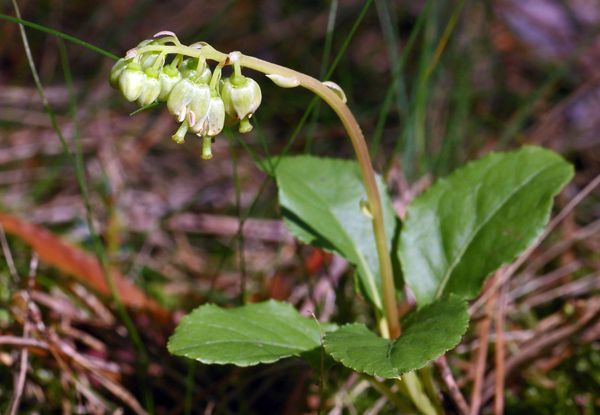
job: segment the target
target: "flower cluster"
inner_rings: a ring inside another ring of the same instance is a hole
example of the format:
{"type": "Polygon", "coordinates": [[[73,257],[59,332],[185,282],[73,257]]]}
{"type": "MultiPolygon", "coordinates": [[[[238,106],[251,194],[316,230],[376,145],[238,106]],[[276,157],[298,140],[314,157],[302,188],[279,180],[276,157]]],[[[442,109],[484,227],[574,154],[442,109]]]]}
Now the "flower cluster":
{"type": "Polygon", "coordinates": [[[211,70],[205,58],[197,52],[197,57],[189,56],[186,51],[198,51],[206,44],[200,43],[184,47],[172,32],[158,32],[154,39],[145,40],[116,62],[110,73],[110,84],[121,92],[128,101],[135,102],[141,107],[146,107],[156,103],[166,103],[168,109],[181,125],[171,138],[178,143],[183,143],[187,133],[191,132],[202,138],[202,159],[212,159],[211,147],[214,137],[222,131],[226,120],[239,123],[239,132],[246,133],[252,130],[250,119],[261,103],[261,91],[259,86],[252,78],[242,75],[238,52],[231,52],[224,61],[219,63],[211,70]],[[234,73],[229,77],[221,79],[222,68],[226,65],[233,65],[234,73]]]}

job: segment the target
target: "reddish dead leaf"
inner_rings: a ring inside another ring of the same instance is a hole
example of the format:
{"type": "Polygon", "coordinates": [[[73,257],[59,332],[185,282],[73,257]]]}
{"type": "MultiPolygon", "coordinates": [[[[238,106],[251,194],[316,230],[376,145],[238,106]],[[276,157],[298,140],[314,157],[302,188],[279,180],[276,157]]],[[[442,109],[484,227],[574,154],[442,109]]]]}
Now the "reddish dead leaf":
{"type": "MultiPolygon", "coordinates": [[[[38,253],[40,260],[59,269],[63,272],[76,278],[102,294],[110,295],[110,290],[105,279],[102,268],[97,259],[76,246],[72,245],[43,228],[23,221],[12,215],[0,214],[0,223],[4,228],[6,232],[16,236],[26,242],[38,253]]],[[[168,312],[157,303],[146,295],[142,290],[124,278],[120,272],[113,269],[112,274],[124,305],[134,308],[149,311],[163,322],[168,321],[168,312]]]]}
{"type": "Polygon", "coordinates": [[[292,291],[292,287],[290,281],[277,272],[273,277],[266,282],[266,287],[269,294],[268,297],[277,300],[283,301],[288,299],[292,291]]]}
{"type": "Polygon", "coordinates": [[[331,254],[328,253],[320,249],[314,248],[316,249],[312,249],[309,255],[305,260],[305,266],[309,274],[313,274],[320,270],[323,266],[329,263],[331,259],[331,254]]]}

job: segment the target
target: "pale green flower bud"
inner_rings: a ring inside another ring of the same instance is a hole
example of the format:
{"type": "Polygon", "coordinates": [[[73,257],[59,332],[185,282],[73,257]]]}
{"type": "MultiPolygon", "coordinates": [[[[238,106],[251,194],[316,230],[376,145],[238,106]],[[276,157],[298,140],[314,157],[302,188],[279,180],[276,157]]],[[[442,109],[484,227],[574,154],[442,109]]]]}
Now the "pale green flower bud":
{"type": "Polygon", "coordinates": [[[252,129],[249,119],[259,107],[262,97],[260,87],[253,79],[243,76],[235,76],[223,80],[221,88],[221,96],[224,102],[225,110],[228,115],[241,121],[239,131],[243,133],[248,132],[252,129]]]}
{"type": "Polygon", "coordinates": [[[201,74],[199,75],[195,78],[197,82],[204,83],[208,83],[211,78],[212,74],[212,73],[209,67],[207,66],[205,66],[205,67],[201,74]]]}
{"type": "Polygon", "coordinates": [[[196,88],[196,94],[194,98],[190,103],[188,110],[188,121],[192,132],[203,135],[207,127],[208,122],[207,121],[211,99],[210,89],[207,84],[195,84],[196,88]]]}
{"type": "Polygon", "coordinates": [[[125,58],[120,58],[113,66],[110,73],[109,81],[111,86],[116,89],[119,87],[119,78],[127,66],[129,64],[125,58]]]}
{"type": "Polygon", "coordinates": [[[208,116],[208,127],[206,133],[206,135],[213,137],[219,134],[223,130],[225,119],[225,112],[224,103],[221,97],[217,96],[213,96],[210,101],[208,116]]]}
{"type": "Polygon", "coordinates": [[[132,102],[138,99],[142,93],[147,76],[142,70],[139,64],[133,62],[128,64],[119,77],[119,88],[124,97],[129,101],[132,102]]]}
{"type": "Polygon", "coordinates": [[[188,79],[183,79],[175,85],[169,95],[167,102],[167,107],[170,112],[177,117],[178,121],[182,123],[188,116],[192,129],[197,121],[204,119],[207,115],[210,98],[210,90],[207,84],[200,84],[188,79]]]}
{"type": "Polygon", "coordinates": [[[208,83],[211,77],[211,72],[209,66],[205,65],[202,73],[198,73],[197,69],[198,65],[198,59],[193,58],[185,59],[179,67],[179,70],[183,78],[189,78],[197,82],[202,83],[208,83]]]}
{"type": "Polygon", "coordinates": [[[159,75],[160,89],[160,93],[158,97],[158,101],[166,101],[173,88],[181,79],[181,73],[177,69],[170,66],[164,66],[159,75]]]}
{"type": "MultiPolygon", "coordinates": [[[[159,52],[148,52],[140,56],[139,62],[144,70],[152,67],[156,61],[160,54],[159,52]]],[[[138,44],[135,48],[136,51],[146,46],[152,45],[156,43],[154,39],[145,39],[138,44]]]]}
{"type": "Polygon", "coordinates": [[[159,95],[161,91],[161,87],[160,82],[158,78],[158,71],[151,69],[147,69],[143,72],[145,72],[146,76],[143,89],[137,101],[140,106],[146,106],[151,104],[155,102],[159,95]]]}
{"type": "Polygon", "coordinates": [[[153,66],[160,55],[158,52],[154,52],[150,53],[146,53],[141,56],[140,63],[142,67],[143,70],[154,67],[153,66]]]}
{"type": "Polygon", "coordinates": [[[176,116],[177,120],[180,122],[184,121],[187,113],[187,109],[190,103],[193,98],[194,92],[193,90],[194,86],[193,82],[186,78],[176,84],[169,95],[167,102],[167,107],[170,113],[176,116]]]}
{"type": "Polygon", "coordinates": [[[189,78],[191,74],[192,75],[195,75],[198,61],[197,59],[187,58],[181,62],[181,63],[178,68],[181,74],[182,78],[189,78]]]}
{"type": "Polygon", "coordinates": [[[206,135],[212,137],[216,136],[222,131],[225,120],[225,112],[223,100],[218,96],[214,96],[210,98],[207,114],[204,119],[198,120],[194,120],[197,122],[192,126],[192,130],[201,137],[206,135]]]}

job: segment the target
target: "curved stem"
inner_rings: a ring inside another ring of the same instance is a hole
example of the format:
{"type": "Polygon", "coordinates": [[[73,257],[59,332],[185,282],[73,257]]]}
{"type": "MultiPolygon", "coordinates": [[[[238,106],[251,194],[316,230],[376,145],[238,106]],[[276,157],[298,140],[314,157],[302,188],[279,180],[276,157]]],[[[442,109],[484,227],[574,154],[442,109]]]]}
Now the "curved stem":
{"type": "Polygon", "coordinates": [[[383,306],[386,323],[390,333],[382,333],[383,337],[397,338],[401,332],[397,308],[390,253],[385,231],[383,213],[379,191],[376,184],[375,175],[364,136],[353,114],[337,94],[316,79],[309,76],[287,68],[251,57],[242,55],[240,61],[242,66],[268,74],[278,74],[290,78],[296,78],[302,86],[319,96],[334,110],[342,122],[348,134],[354,149],[366,189],[369,206],[372,216],[373,228],[379,260],[383,294],[383,306]]]}

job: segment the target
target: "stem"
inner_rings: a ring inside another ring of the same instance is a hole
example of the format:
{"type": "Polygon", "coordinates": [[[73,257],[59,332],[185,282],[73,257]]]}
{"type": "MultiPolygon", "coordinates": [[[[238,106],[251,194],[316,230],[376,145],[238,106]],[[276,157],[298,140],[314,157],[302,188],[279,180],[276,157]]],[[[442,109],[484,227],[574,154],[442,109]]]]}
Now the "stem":
{"type": "Polygon", "coordinates": [[[316,79],[293,70],[255,58],[242,55],[239,62],[242,66],[268,74],[278,74],[290,78],[298,79],[300,85],[321,97],[336,113],[342,122],[348,134],[354,149],[366,189],[369,206],[373,219],[373,228],[379,260],[382,283],[383,299],[383,306],[386,323],[389,329],[389,335],[385,336],[393,339],[399,337],[401,331],[396,302],[395,291],[390,254],[384,226],[383,213],[379,191],[376,185],[375,175],[364,136],[355,118],[349,109],[336,94],[316,79]]]}
{"type": "Polygon", "coordinates": [[[412,401],[416,405],[420,412],[426,415],[436,415],[438,412],[426,394],[420,381],[416,373],[414,372],[408,372],[402,375],[401,379],[406,387],[408,393],[412,401]]]}
{"type": "MultiPolygon", "coordinates": [[[[394,282],[390,255],[385,230],[380,196],[376,184],[375,175],[364,136],[353,114],[341,99],[332,91],[316,79],[302,73],[252,57],[241,55],[239,61],[242,66],[267,74],[277,74],[289,78],[297,79],[300,85],[322,98],[336,113],[342,122],[350,138],[358,161],[365,186],[370,210],[373,219],[373,228],[379,260],[382,282],[384,315],[380,320],[380,331],[383,338],[394,339],[400,336],[401,330],[397,307],[394,282]]],[[[428,415],[437,415],[436,409],[424,391],[421,383],[415,372],[410,372],[403,375],[399,381],[401,385],[405,386],[411,399],[421,412],[428,415]]],[[[207,58],[213,59],[212,53],[220,53],[211,48],[207,52],[207,58]]]]}
{"type": "Polygon", "coordinates": [[[410,402],[403,396],[396,393],[383,382],[380,381],[374,377],[364,374],[360,376],[370,382],[371,386],[387,398],[390,402],[394,404],[398,410],[402,411],[402,413],[414,413],[414,409],[410,402]]]}
{"type": "Polygon", "coordinates": [[[160,71],[160,70],[164,64],[166,56],[166,53],[162,52],[156,59],[152,67],[153,70],[160,71]]]}

